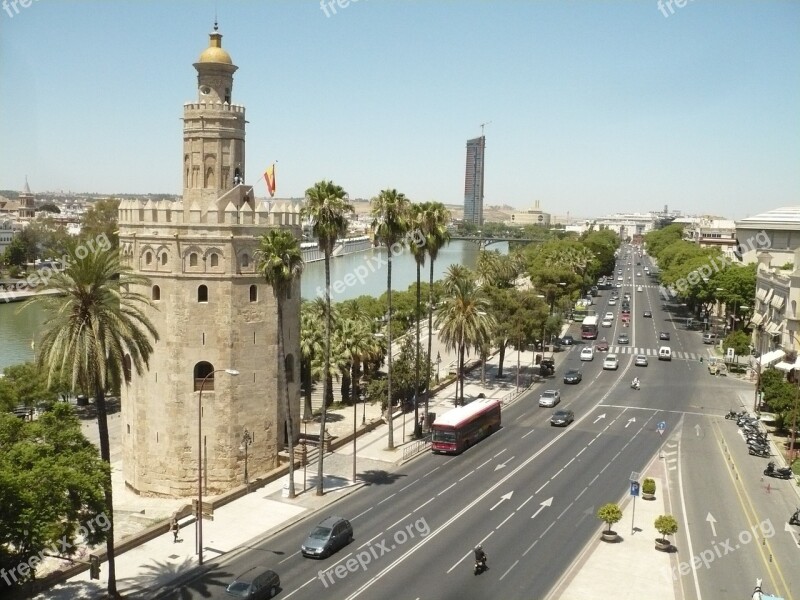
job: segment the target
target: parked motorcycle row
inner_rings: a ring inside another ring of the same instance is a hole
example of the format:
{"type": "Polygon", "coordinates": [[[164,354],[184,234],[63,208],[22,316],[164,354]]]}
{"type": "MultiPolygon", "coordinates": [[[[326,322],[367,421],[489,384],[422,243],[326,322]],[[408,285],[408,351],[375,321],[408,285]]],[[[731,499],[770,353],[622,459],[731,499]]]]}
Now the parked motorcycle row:
{"type": "MultiPolygon", "coordinates": [[[[748,447],[749,454],[758,457],[767,458],[771,457],[767,435],[761,428],[761,424],[758,418],[751,416],[745,411],[737,413],[731,410],[724,417],[729,420],[735,420],[742,431],[748,447]]],[[[767,472],[765,469],[765,476],[767,472]]]]}
{"type": "MultiPolygon", "coordinates": [[[[725,415],[726,420],[735,420],[742,431],[747,444],[750,455],[766,458],[771,457],[767,435],[761,428],[761,424],[758,418],[751,416],[745,411],[738,413],[732,410],[725,415]]],[[[765,476],[788,480],[792,478],[793,474],[790,467],[776,467],[774,460],[769,462],[763,472],[765,476]]],[[[800,507],[790,517],[789,524],[800,526],[800,507]]]]}

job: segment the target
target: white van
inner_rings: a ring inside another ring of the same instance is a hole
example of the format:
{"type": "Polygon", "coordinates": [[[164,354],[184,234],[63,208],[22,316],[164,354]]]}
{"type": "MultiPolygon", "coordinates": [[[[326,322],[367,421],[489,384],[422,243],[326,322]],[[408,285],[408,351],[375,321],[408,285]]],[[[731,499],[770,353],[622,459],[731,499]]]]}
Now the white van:
{"type": "Polygon", "coordinates": [[[671,348],[667,346],[663,346],[659,348],[658,355],[658,360],[662,360],[671,361],[672,355],[671,348]]]}

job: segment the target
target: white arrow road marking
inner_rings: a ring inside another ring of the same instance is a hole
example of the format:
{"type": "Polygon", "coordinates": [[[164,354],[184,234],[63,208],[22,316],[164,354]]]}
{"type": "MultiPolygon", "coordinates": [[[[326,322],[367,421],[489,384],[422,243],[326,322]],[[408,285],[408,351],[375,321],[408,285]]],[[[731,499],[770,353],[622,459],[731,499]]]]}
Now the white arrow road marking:
{"type": "Polygon", "coordinates": [[[628,420],[625,426],[626,429],[630,424],[637,422],[636,421],[635,417],[632,417],[632,418],[628,420]]]}
{"type": "Polygon", "coordinates": [[[506,467],[508,462],[509,462],[515,458],[516,457],[512,456],[504,462],[500,464],[497,465],[494,470],[496,471],[506,467]]]}
{"type": "Polygon", "coordinates": [[[593,423],[594,424],[596,424],[599,420],[607,418],[605,412],[597,417],[593,423]]]}
{"type": "Polygon", "coordinates": [[[696,424],[695,427],[696,432],[696,436],[699,437],[701,432],[701,428],[699,424],[696,424]]]}
{"type": "Polygon", "coordinates": [[[710,512],[709,512],[706,518],[706,521],[710,524],[712,531],[712,536],[716,538],[716,532],[715,525],[717,521],[716,520],[710,512]]]}
{"type": "Polygon", "coordinates": [[[494,505],[490,508],[490,511],[492,511],[503,502],[507,500],[510,500],[513,494],[513,491],[512,491],[500,497],[500,500],[494,505]]]}
{"type": "Polygon", "coordinates": [[[540,506],[538,510],[532,515],[532,519],[536,517],[545,507],[549,507],[552,505],[553,497],[551,497],[546,500],[540,503],[540,506]]]}

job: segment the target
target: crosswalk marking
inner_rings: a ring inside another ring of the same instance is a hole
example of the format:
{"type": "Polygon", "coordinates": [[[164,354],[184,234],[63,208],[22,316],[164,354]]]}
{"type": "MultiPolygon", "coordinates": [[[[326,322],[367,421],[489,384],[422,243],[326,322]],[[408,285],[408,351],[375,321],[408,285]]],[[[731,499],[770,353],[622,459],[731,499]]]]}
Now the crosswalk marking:
{"type": "MultiPolygon", "coordinates": [[[[609,353],[624,354],[630,354],[635,355],[642,354],[653,357],[658,355],[658,349],[627,346],[610,346],[609,353]]],[[[672,358],[682,360],[699,361],[701,355],[696,353],[679,351],[672,351],[672,358]]]]}

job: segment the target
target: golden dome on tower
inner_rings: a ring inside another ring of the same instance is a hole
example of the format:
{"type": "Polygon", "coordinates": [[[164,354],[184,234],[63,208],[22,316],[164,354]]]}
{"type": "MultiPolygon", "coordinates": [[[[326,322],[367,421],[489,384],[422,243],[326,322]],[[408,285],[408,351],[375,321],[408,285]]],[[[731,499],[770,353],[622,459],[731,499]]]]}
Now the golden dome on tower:
{"type": "Polygon", "coordinates": [[[222,47],[221,41],[222,35],[218,31],[218,26],[216,22],[214,25],[214,30],[210,35],[209,46],[201,54],[197,63],[219,63],[231,65],[233,64],[231,57],[222,47]]]}

